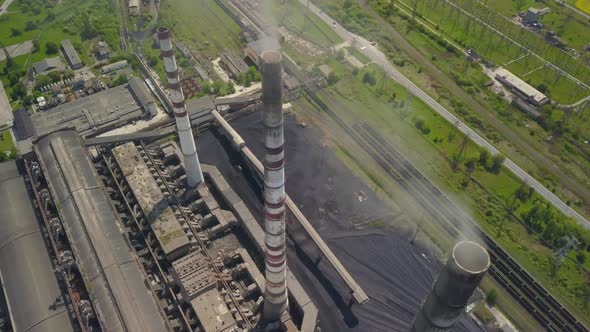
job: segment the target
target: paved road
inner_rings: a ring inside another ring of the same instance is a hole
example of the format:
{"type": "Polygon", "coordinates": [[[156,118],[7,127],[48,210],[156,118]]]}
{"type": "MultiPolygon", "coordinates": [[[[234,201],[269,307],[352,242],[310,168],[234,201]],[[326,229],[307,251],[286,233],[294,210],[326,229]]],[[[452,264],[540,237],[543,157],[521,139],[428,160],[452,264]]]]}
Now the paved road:
{"type": "MultiPolygon", "coordinates": [[[[449,122],[456,123],[459,130],[470,137],[475,143],[491,152],[493,154],[497,154],[501,152],[473,130],[463,123],[454,115],[412,82],[401,73],[392,65],[384,54],[367,40],[348,31],[313,4],[310,2],[309,7],[312,12],[325,22],[342,38],[346,41],[349,41],[376,64],[377,64],[393,79],[400,83],[414,95],[419,98],[449,122]]],[[[580,214],[565,203],[549,190],[511,160],[506,158],[504,166],[511,171],[519,178],[535,189],[539,194],[567,216],[573,217],[585,228],[590,229],[590,222],[580,214]]],[[[307,5],[307,0],[299,0],[302,4],[307,5]]]]}
{"type": "Polygon", "coordinates": [[[0,16],[6,13],[10,4],[15,0],[6,0],[0,7],[0,16]]]}

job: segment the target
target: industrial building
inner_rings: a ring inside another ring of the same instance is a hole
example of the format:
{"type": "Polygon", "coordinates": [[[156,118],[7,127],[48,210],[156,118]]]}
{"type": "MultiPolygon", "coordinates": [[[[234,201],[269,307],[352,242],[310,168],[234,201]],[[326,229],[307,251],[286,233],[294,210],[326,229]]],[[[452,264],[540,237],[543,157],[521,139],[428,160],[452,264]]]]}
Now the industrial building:
{"type": "MultiPolygon", "coordinates": [[[[36,136],[40,137],[55,131],[68,128],[75,128],[83,137],[92,135],[96,135],[139,119],[151,113],[153,108],[150,99],[137,101],[131,83],[99,92],[56,107],[44,112],[37,112],[30,117],[36,136]]],[[[144,94],[140,92],[140,96],[144,94]]]]}
{"type": "Polygon", "coordinates": [[[75,70],[83,67],[83,64],[77,52],[69,39],[66,39],[61,41],[61,49],[64,55],[67,60],[70,67],[75,70]]]}
{"type": "Polygon", "coordinates": [[[33,71],[35,75],[45,75],[53,70],[63,72],[66,68],[62,61],[60,57],[54,57],[52,58],[47,58],[36,63],[32,64],[33,71]]]}
{"type": "Polygon", "coordinates": [[[230,74],[234,79],[238,79],[241,74],[247,72],[249,68],[245,61],[241,57],[230,51],[223,51],[220,56],[220,63],[223,68],[230,73],[230,74]]]}
{"type": "Polygon", "coordinates": [[[511,90],[519,95],[524,99],[533,105],[539,107],[549,102],[549,98],[545,95],[509,71],[505,69],[500,67],[494,73],[496,81],[497,80],[511,90]]]}
{"type": "Polygon", "coordinates": [[[118,70],[129,67],[127,60],[123,60],[110,64],[106,65],[101,68],[101,73],[103,74],[107,74],[115,71],[118,70]]]}
{"type": "Polygon", "coordinates": [[[149,91],[147,86],[143,80],[133,75],[128,81],[129,90],[140,104],[144,111],[148,112],[152,116],[156,115],[157,111],[157,105],[153,96],[149,91]]]}
{"type": "MultiPolygon", "coordinates": [[[[25,168],[22,162],[9,161],[0,164],[0,195],[3,205],[0,211],[0,271],[5,298],[10,311],[10,320],[7,314],[2,321],[11,321],[13,331],[74,331],[67,302],[60,289],[58,279],[60,274],[54,271],[57,267],[52,265],[53,258],[49,256],[41,229],[25,181],[25,168]]],[[[1,330],[5,330],[7,323],[1,330]]]]}
{"type": "Polygon", "coordinates": [[[542,9],[538,9],[533,7],[531,7],[524,13],[523,18],[523,24],[528,25],[532,25],[538,23],[540,16],[542,16],[550,12],[550,8],[546,7],[542,9]]]}

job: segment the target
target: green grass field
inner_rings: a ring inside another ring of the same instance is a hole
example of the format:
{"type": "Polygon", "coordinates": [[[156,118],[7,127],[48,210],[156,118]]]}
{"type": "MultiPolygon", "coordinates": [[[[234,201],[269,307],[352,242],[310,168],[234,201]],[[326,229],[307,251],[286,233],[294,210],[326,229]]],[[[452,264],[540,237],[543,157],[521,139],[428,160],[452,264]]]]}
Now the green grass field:
{"type": "MultiPolygon", "coordinates": [[[[471,47],[486,59],[499,66],[508,63],[524,54],[522,49],[484,26],[476,23],[467,15],[459,11],[454,7],[437,0],[421,1],[418,7],[418,12],[433,23],[435,27],[466,47],[471,47]]],[[[564,54],[561,50],[552,46],[534,34],[523,29],[506,19],[497,12],[493,16],[481,11],[482,5],[475,6],[472,0],[456,0],[455,3],[474,15],[482,17],[489,24],[522,44],[525,44],[536,53],[586,83],[590,83],[590,68],[582,64],[577,60],[564,54]]],[[[564,104],[572,103],[580,99],[579,96],[589,95],[590,91],[577,86],[574,82],[561,84],[554,83],[561,77],[558,72],[548,68],[542,68],[543,76],[547,78],[545,83],[553,88],[552,97],[564,104]]],[[[579,35],[580,48],[590,42],[588,34],[588,26],[566,26],[562,28],[566,37],[565,32],[571,32],[579,35]]],[[[383,1],[375,1],[375,9],[384,7],[383,1]]],[[[561,22],[567,22],[576,21],[571,18],[560,17],[561,22]]],[[[558,15],[557,11],[546,15],[548,19],[555,20],[551,15],[558,15]]],[[[495,6],[503,1],[494,1],[495,6]]],[[[397,4],[404,4],[407,2],[400,2],[397,4]]],[[[401,6],[407,10],[410,8],[401,6]]]]}
{"type": "Polygon", "coordinates": [[[174,38],[181,40],[192,49],[212,59],[218,58],[222,50],[240,50],[242,45],[240,41],[240,27],[233,21],[231,17],[224,12],[222,8],[218,6],[214,0],[172,0],[162,3],[160,11],[160,22],[164,25],[169,26],[174,34],[174,38]]]}
{"type": "Polygon", "coordinates": [[[273,0],[264,0],[269,3],[276,22],[285,26],[291,31],[302,36],[304,38],[312,41],[321,46],[326,47],[341,43],[342,39],[328,26],[317,16],[312,14],[308,15],[307,8],[301,4],[298,0],[277,1],[273,0]]]}
{"type": "Polygon", "coordinates": [[[13,141],[9,131],[7,130],[3,130],[5,131],[0,132],[0,152],[4,155],[8,152],[12,153],[16,152],[16,148],[13,141]]]}

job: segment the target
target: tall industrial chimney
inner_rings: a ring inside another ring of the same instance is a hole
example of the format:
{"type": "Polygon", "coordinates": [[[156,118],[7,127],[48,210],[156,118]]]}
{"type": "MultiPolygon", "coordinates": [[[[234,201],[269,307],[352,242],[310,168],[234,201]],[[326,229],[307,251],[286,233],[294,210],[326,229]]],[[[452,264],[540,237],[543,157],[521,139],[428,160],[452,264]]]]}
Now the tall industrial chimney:
{"type": "Polygon", "coordinates": [[[283,119],[281,78],[282,74],[282,55],[280,51],[264,51],[261,58],[262,83],[263,121],[265,129],[264,190],[264,206],[265,250],[265,274],[266,278],[264,298],[263,315],[264,321],[271,322],[278,321],[282,313],[287,310],[288,304],[286,277],[285,218],[286,214],[285,205],[285,193],[283,119]]]}
{"type": "Polygon", "coordinates": [[[192,131],[190,119],[186,110],[184,94],[182,90],[177,66],[170,34],[170,30],[166,27],[160,27],[157,31],[164,65],[168,81],[168,88],[170,93],[170,97],[174,110],[174,114],[180,142],[181,149],[184,157],[184,162],[187,178],[187,186],[194,187],[204,180],[200,164],[197,153],[196,146],[192,131]]]}
{"type": "Polygon", "coordinates": [[[411,331],[419,332],[428,331],[447,331],[451,329],[465,308],[469,299],[479,284],[490,264],[490,259],[486,250],[478,244],[470,241],[461,241],[455,245],[451,255],[438,277],[431,292],[423,305],[414,322],[411,331]]]}

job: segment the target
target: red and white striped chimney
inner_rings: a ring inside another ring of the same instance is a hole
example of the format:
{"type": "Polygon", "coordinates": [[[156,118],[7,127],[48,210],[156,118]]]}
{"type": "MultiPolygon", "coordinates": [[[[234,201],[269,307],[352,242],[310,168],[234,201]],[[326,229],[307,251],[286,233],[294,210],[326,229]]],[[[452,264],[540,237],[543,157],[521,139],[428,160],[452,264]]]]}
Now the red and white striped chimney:
{"type": "Polygon", "coordinates": [[[170,97],[174,110],[173,109],[180,141],[180,145],[184,158],[184,164],[187,177],[187,185],[192,188],[204,181],[203,175],[197,153],[196,146],[192,131],[191,124],[186,108],[184,95],[181,86],[179,73],[174,54],[174,48],[172,44],[170,30],[166,27],[160,27],[157,31],[163,61],[168,81],[168,89],[170,93],[170,97]]]}
{"type": "Polygon", "coordinates": [[[288,304],[286,277],[286,270],[285,219],[286,215],[285,204],[285,193],[283,119],[281,78],[282,72],[282,55],[280,51],[264,51],[261,58],[262,83],[263,121],[265,129],[265,148],[266,152],[264,162],[264,217],[265,239],[265,275],[266,279],[263,312],[263,319],[267,322],[278,321],[282,313],[287,310],[288,304]]]}

